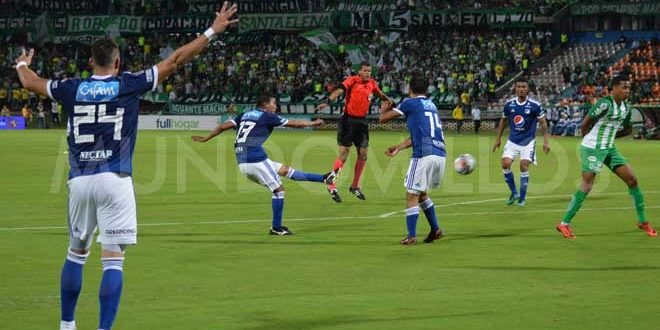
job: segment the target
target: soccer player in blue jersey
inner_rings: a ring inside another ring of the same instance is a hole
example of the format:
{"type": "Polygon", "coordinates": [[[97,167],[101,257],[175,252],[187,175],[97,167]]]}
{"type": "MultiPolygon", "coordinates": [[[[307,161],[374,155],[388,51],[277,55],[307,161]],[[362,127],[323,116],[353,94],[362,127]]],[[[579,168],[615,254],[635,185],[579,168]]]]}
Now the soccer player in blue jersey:
{"type": "Polygon", "coordinates": [[[507,142],[504,147],[501,164],[506,182],[511,192],[506,204],[511,205],[515,203],[519,206],[524,206],[529,182],[529,165],[537,163],[536,158],[535,139],[537,123],[540,123],[543,136],[543,150],[546,154],[550,151],[547,124],[545,113],[539,102],[528,97],[529,88],[526,79],[520,79],[515,83],[516,97],[507,101],[504,107],[500,121],[495,142],[493,148],[493,152],[500,147],[502,135],[507,121],[510,129],[510,134],[507,142]],[[518,156],[520,160],[520,192],[517,191],[514,177],[510,166],[518,156]]]}
{"type": "Polygon", "coordinates": [[[248,179],[267,188],[272,194],[272,210],[273,214],[270,235],[294,235],[289,228],[282,225],[285,190],[278,176],[283,176],[296,181],[308,181],[332,184],[335,178],[334,171],[324,175],[307,173],[296,170],[287,165],[280,164],[269,159],[262,145],[268,139],[274,128],[279,126],[294,127],[306,127],[323,125],[323,121],[319,119],[313,121],[297,120],[288,120],[275,114],[277,107],[276,100],[273,96],[265,94],[258,97],[256,103],[256,108],[247,111],[224,123],[220,124],[206,136],[191,136],[192,140],[198,142],[206,142],[227,130],[237,128],[235,139],[235,152],[240,172],[246,175],[248,179]]]}
{"type": "Polygon", "coordinates": [[[61,275],[61,316],[60,329],[76,329],[74,317],[77,300],[81,290],[83,267],[87,260],[96,230],[100,231],[97,241],[102,245],[101,257],[103,272],[99,293],[100,307],[100,318],[98,329],[110,330],[118,310],[123,284],[123,265],[126,246],[136,244],[137,227],[135,199],[132,180],[132,160],[136,139],[140,96],[150,90],[155,90],[157,85],[202,51],[216,35],[224,31],[228,25],[238,22],[231,17],[237,12],[237,5],[230,6],[225,2],[210,28],[196,39],[173,52],[169,57],[151,68],[135,73],[119,73],[120,63],[119,49],[111,38],[102,38],[92,45],[90,62],[93,67],[93,76],[87,79],[45,80],[29,68],[35,51],[24,51],[16,61],[16,67],[21,83],[26,89],[50,98],[61,104],[67,115],[67,135],[70,168],[68,186],[69,190],[68,221],[70,241],[66,259],[61,275]]]}
{"type": "Polygon", "coordinates": [[[416,226],[420,209],[424,212],[431,229],[424,242],[429,243],[442,237],[444,233],[439,227],[436,216],[433,202],[427,195],[427,190],[439,187],[444,174],[446,151],[442,127],[435,104],[426,95],[428,83],[422,76],[418,75],[412,78],[410,84],[410,97],[402,102],[396,109],[388,102],[384,102],[381,106],[380,123],[385,123],[403,115],[405,117],[410,137],[400,144],[390,147],[385,153],[390,157],[395,156],[399,151],[412,146],[413,152],[412,157],[403,186],[407,189],[406,200],[406,219],[408,235],[399,242],[404,245],[411,245],[416,243],[416,226]]]}

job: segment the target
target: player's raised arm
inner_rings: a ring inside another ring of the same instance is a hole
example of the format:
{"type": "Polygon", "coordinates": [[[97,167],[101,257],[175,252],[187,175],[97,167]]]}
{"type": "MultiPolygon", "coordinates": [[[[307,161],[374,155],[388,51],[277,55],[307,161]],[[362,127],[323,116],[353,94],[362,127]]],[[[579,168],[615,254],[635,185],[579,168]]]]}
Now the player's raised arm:
{"type": "Polygon", "coordinates": [[[381,110],[379,118],[379,123],[386,123],[402,115],[402,112],[399,111],[394,109],[393,106],[392,102],[388,100],[386,100],[381,103],[380,110],[381,110]]]}
{"type": "Polygon", "coordinates": [[[342,83],[340,86],[327,97],[321,100],[319,104],[315,107],[314,111],[315,113],[327,107],[328,107],[330,102],[335,102],[342,93],[344,93],[344,88],[342,83]]]}
{"type": "Polygon", "coordinates": [[[319,126],[324,124],[324,121],[321,119],[317,119],[313,121],[299,120],[288,120],[284,126],[289,127],[296,127],[301,128],[313,126],[319,126]]]}
{"type": "Polygon", "coordinates": [[[223,132],[227,130],[232,129],[237,126],[235,122],[230,120],[224,123],[220,124],[211,132],[206,136],[192,136],[191,139],[196,142],[206,142],[217,136],[223,132]]]}
{"type": "Polygon", "coordinates": [[[30,49],[27,53],[25,49],[22,49],[22,53],[16,60],[16,69],[21,83],[24,88],[40,95],[48,97],[48,90],[47,88],[48,80],[40,77],[32,70],[29,67],[31,63],[32,59],[34,55],[34,49],[30,49]]]}
{"type": "Polygon", "coordinates": [[[193,41],[177,49],[169,56],[161,62],[157,64],[158,78],[159,83],[165,80],[179,68],[199,54],[215,37],[221,33],[230,25],[238,22],[238,19],[231,19],[238,9],[236,4],[229,6],[229,3],[225,1],[220,11],[216,13],[216,17],[211,27],[193,41]]]}

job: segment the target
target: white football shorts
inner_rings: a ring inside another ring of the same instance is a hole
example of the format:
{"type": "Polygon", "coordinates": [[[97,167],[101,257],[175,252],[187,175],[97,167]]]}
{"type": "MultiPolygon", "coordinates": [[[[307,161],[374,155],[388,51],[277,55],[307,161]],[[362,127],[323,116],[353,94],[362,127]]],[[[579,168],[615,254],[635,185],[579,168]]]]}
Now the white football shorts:
{"type": "Polygon", "coordinates": [[[430,155],[419,158],[412,158],[410,163],[404,183],[404,185],[409,193],[415,194],[419,194],[428,190],[438,188],[444,176],[445,162],[447,158],[435,155],[430,155]]]}
{"type": "Polygon", "coordinates": [[[263,160],[265,161],[254,163],[243,163],[239,164],[239,171],[248,177],[247,178],[256,183],[265,186],[272,192],[282,186],[278,172],[282,164],[274,162],[269,159],[263,160]]]}
{"type": "Polygon", "coordinates": [[[537,164],[536,156],[535,151],[535,140],[530,141],[530,143],[525,146],[521,146],[512,142],[508,139],[503,150],[502,158],[508,158],[514,160],[519,157],[522,160],[527,160],[534,164],[537,164]]]}
{"type": "Polygon", "coordinates": [[[104,172],[98,174],[76,177],[68,181],[69,195],[68,219],[69,225],[69,232],[72,240],[84,245],[73,248],[89,248],[93,236],[97,228],[100,232],[96,241],[102,244],[136,244],[137,233],[136,204],[133,184],[131,176],[121,176],[116,173],[104,172]]]}

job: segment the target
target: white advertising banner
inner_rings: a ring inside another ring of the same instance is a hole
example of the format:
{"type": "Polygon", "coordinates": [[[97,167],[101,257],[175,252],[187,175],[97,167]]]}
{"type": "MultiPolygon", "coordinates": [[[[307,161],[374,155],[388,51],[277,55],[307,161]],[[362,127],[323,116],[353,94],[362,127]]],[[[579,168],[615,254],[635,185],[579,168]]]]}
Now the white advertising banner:
{"type": "Polygon", "coordinates": [[[200,130],[213,130],[220,122],[220,116],[177,116],[155,115],[139,115],[138,128],[140,130],[168,130],[177,131],[200,130]]]}

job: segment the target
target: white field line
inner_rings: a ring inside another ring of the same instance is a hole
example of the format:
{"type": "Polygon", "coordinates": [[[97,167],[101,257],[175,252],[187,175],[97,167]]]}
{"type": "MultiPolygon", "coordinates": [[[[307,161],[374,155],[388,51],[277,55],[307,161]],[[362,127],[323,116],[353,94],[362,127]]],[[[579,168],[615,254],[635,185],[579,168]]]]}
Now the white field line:
{"type": "MultiPolygon", "coordinates": [[[[175,222],[145,223],[137,225],[141,227],[173,226],[210,225],[238,224],[271,222],[271,219],[254,219],[252,220],[207,221],[175,222]]],[[[542,213],[555,212],[565,212],[565,208],[559,209],[538,209],[532,210],[512,206],[513,211],[498,211],[466,212],[442,213],[439,215],[443,218],[454,216],[479,215],[506,214],[542,213]]],[[[359,219],[380,219],[389,218],[401,212],[391,212],[382,215],[370,216],[336,217],[306,218],[299,218],[285,219],[286,222],[321,221],[346,220],[359,219]]],[[[62,230],[68,228],[65,226],[41,226],[39,227],[10,227],[0,228],[0,232],[28,231],[49,230],[62,230]]],[[[589,211],[620,210],[633,210],[632,206],[626,207],[585,208],[580,209],[581,212],[589,211]]],[[[646,206],[646,209],[655,209],[660,208],[660,205],[646,206]]],[[[463,205],[460,203],[441,205],[444,207],[455,205],[463,205]]],[[[552,196],[541,196],[536,198],[549,198],[552,196]]],[[[492,200],[482,200],[482,202],[490,201],[492,200]]],[[[497,199],[497,201],[502,201],[502,199],[497,199]]]]}

